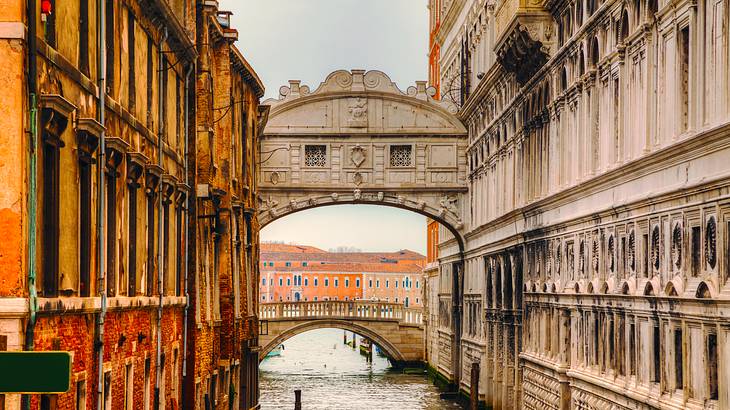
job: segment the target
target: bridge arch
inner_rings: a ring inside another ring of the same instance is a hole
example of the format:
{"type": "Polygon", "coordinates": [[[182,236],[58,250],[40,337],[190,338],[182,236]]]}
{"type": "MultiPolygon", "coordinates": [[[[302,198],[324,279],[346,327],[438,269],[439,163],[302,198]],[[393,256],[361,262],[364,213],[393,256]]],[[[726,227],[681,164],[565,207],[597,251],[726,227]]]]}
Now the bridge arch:
{"type": "Polygon", "coordinates": [[[467,130],[455,114],[456,108],[448,102],[433,100],[434,91],[422,81],[402,92],[387,75],[379,71],[339,70],[330,74],[314,91],[296,80],[281,88],[279,98],[266,100],[266,124],[258,143],[260,160],[258,193],[259,207],[258,220],[261,227],[290,214],[311,208],[341,204],[368,204],[402,208],[430,217],[448,228],[464,250],[464,228],[468,172],[467,149],[467,130]]]}
{"type": "Polygon", "coordinates": [[[259,361],[261,361],[277,346],[283,343],[287,340],[299,334],[312,330],[328,328],[334,328],[354,332],[369,339],[377,345],[382,348],[388,358],[397,363],[406,361],[402,352],[384,336],[366,326],[358,324],[348,320],[328,319],[318,319],[309,321],[297,323],[280,333],[265,346],[263,346],[259,354],[259,361]]]}

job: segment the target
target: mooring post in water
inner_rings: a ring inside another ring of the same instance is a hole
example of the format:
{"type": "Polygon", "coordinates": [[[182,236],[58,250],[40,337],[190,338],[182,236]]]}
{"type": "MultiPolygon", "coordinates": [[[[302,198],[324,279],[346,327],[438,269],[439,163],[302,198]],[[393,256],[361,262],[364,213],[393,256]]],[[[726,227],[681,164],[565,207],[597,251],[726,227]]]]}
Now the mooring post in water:
{"type": "Polygon", "coordinates": [[[356,340],[356,335],[353,331],[352,346],[353,351],[355,348],[356,350],[356,344],[357,338],[356,340]]]}
{"type": "Polygon", "coordinates": [[[294,391],[295,395],[295,410],[300,410],[302,409],[301,396],[301,390],[298,389],[294,391]]]}
{"type": "Polygon", "coordinates": [[[344,331],[343,334],[343,343],[346,344],[347,344],[347,331],[344,331]]]}
{"type": "Polygon", "coordinates": [[[470,410],[478,410],[479,402],[479,373],[480,371],[478,362],[473,362],[471,368],[470,394],[470,410]]]}

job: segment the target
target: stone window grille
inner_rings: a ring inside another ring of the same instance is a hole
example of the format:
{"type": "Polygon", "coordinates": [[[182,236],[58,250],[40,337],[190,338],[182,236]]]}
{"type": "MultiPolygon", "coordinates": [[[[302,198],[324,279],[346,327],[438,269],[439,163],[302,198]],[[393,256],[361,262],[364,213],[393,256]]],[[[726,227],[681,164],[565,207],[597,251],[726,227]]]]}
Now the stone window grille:
{"type": "Polygon", "coordinates": [[[636,266],[636,243],[635,232],[636,231],[632,230],[629,235],[628,244],[627,254],[628,260],[628,265],[632,273],[635,272],[636,266]]]}
{"type": "Polygon", "coordinates": [[[672,247],[671,249],[672,261],[676,269],[679,270],[681,267],[682,251],[682,237],[683,235],[681,226],[678,222],[674,227],[672,234],[672,247]]]}
{"type": "Polygon", "coordinates": [[[615,269],[615,239],[613,235],[611,235],[608,239],[607,249],[608,255],[607,254],[608,260],[608,268],[610,273],[614,273],[615,269]]]}
{"type": "Polygon", "coordinates": [[[305,145],[305,165],[308,167],[326,167],[327,161],[327,152],[326,145],[305,145]]]}
{"type": "Polygon", "coordinates": [[[710,269],[715,269],[717,263],[716,240],[717,235],[716,234],[717,230],[715,218],[711,216],[706,223],[705,238],[705,257],[708,265],[710,269]]]}
{"type": "Polygon", "coordinates": [[[653,267],[655,271],[658,271],[660,267],[660,232],[658,226],[654,226],[652,230],[651,241],[651,262],[653,267]]]}
{"type": "Polygon", "coordinates": [[[408,167],[412,166],[412,145],[391,145],[390,148],[390,167],[408,167]]]}

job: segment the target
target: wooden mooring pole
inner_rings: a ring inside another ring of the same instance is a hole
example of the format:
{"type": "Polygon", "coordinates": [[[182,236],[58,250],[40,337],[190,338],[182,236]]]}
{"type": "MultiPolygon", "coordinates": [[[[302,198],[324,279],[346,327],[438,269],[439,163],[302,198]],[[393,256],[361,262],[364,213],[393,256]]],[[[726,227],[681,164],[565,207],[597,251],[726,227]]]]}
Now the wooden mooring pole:
{"type": "Polygon", "coordinates": [[[298,389],[294,391],[295,395],[295,410],[300,410],[302,409],[301,396],[301,390],[298,389]]]}
{"type": "Polygon", "coordinates": [[[478,410],[479,404],[479,374],[480,370],[479,367],[479,363],[473,361],[471,368],[470,394],[470,410],[478,410]]]}

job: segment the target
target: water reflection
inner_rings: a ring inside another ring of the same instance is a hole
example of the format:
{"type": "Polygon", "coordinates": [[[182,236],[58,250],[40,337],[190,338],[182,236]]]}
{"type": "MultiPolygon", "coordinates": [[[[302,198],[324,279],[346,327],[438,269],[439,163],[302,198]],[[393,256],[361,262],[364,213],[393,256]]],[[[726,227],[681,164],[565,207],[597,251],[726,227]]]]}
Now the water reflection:
{"type": "MultiPolygon", "coordinates": [[[[301,334],[286,341],[280,356],[268,358],[260,365],[261,399],[262,409],[294,409],[294,389],[302,389],[303,409],[446,409],[460,409],[456,405],[439,398],[439,392],[424,375],[407,375],[391,369],[387,359],[374,354],[372,363],[368,363],[359,351],[343,344],[343,331],[338,329],[318,329],[301,334]]],[[[353,334],[348,332],[348,341],[353,334]]]]}

